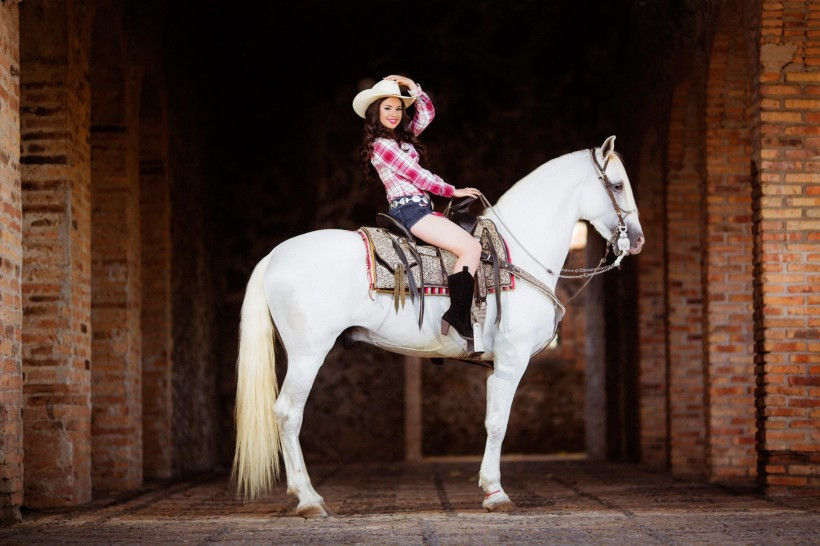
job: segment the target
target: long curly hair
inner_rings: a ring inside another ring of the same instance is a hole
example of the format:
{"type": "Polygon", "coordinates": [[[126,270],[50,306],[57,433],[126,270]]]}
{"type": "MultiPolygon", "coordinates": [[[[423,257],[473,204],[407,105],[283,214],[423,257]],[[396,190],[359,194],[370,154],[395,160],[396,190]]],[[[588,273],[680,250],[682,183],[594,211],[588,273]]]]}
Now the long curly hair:
{"type": "Polygon", "coordinates": [[[405,108],[402,112],[402,118],[397,127],[391,130],[384,126],[380,121],[379,109],[381,105],[387,97],[375,101],[367,108],[364,121],[364,136],[359,151],[363,177],[365,182],[378,183],[379,179],[378,175],[371,162],[373,142],[380,137],[394,140],[400,145],[404,143],[412,144],[418,153],[421,162],[426,161],[426,149],[419,139],[409,128],[412,117],[408,115],[405,108]]]}

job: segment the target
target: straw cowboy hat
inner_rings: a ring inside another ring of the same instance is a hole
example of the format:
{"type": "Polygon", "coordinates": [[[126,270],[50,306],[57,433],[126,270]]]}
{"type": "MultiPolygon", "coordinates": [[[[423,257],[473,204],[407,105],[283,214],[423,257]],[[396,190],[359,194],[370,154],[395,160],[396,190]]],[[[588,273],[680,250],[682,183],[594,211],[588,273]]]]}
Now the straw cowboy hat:
{"type": "Polygon", "coordinates": [[[372,87],[357,94],[353,101],[353,109],[360,117],[364,118],[367,108],[375,101],[387,97],[395,97],[401,99],[404,104],[405,108],[409,106],[415,101],[415,97],[402,95],[398,83],[392,80],[381,80],[372,87]]]}

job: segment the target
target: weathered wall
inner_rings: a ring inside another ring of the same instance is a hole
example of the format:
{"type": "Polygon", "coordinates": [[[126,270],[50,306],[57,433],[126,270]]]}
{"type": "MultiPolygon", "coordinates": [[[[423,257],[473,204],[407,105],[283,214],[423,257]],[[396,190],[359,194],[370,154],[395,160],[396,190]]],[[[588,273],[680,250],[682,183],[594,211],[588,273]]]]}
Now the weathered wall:
{"type": "Polygon", "coordinates": [[[90,91],[88,82],[91,15],[89,3],[52,0],[20,6],[22,183],[23,215],[23,348],[25,447],[25,504],[31,507],[78,504],[91,499],[91,419],[90,386],[91,363],[90,256],[91,229],[89,128],[90,124],[90,91]]]}
{"type": "Polygon", "coordinates": [[[142,482],[141,318],[139,181],[138,176],[138,76],[133,51],[129,51],[121,3],[113,0],[95,0],[95,17],[92,39],[90,75],[91,87],[92,249],[92,453],[93,485],[95,490],[125,490],[137,488],[142,482]]]}
{"type": "Polygon", "coordinates": [[[667,309],[669,385],[669,408],[670,466],[673,472],[699,474],[704,473],[704,393],[702,337],[703,333],[703,289],[701,281],[702,208],[701,195],[703,160],[700,144],[703,140],[702,109],[698,81],[687,80],[679,83],[674,92],[669,126],[668,179],[666,206],[667,228],[665,246],[667,250],[667,309]]]}
{"type": "Polygon", "coordinates": [[[703,245],[703,279],[705,302],[703,357],[706,363],[706,387],[705,398],[707,409],[706,435],[707,471],[711,480],[748,482],[756,475],[754,391],[752,296],[751,163],[751,99],[748,85],[750,60],[748,56],[748,28],[744,10],[748,3],[733,1],[723,3],[709,54],[705,114],[706,177],[704,190],[705,226],[703,245]]]}
{"type": "Polygon", "coordinates": [[[20,520],[19,508],[23,497],[23,421],[21,412],[23,403],[22,392],[22,313],[21,274],[23,261],[22,248],[22,209],[20,163],[20,90],[19,15],[17,2],[8,2],[0,6],[0,77],[0,525],[20,520]]]}
{"type": "Polygon", "coordinates": [[[759,479],[767,492],[777,494],[820,491],[820,312],[820,265],[819,209],[820,197],[820,123],[820,5],[816,2],[767,2],[762,2],[762,12],[752,14],[752,21],[759,22],[751,51],[758,52],[761,69],[752,80],[756,112],[752,156],[756,169],[753,180],[754,286],[754,319],[759,479]]]}

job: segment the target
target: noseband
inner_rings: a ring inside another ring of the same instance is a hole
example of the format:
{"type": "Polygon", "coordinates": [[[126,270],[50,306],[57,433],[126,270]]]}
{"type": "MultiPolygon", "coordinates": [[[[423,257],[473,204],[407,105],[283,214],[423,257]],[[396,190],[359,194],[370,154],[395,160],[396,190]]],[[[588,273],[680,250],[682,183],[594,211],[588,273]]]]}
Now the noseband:
{"type": "Polygon", "coordinates": [[[603,166],[601,166],[596,157],[594,148],[590,148],[589,150],[592,161],[599,175],[598,177],[603,183],[618,218],[618,223],[617,228],[613,232],[609,242],[615,247],[616,246],[614,242],[617,236],[617,247],[619,254],[616,260],[618,264],[629,253],[630,243],[627,234],[627,227],[624,220],[624,211],[618,204],[615,197],[612,183],[609,180],[606,171],[609,161],[609,156],[605,158],[603,166]]]}

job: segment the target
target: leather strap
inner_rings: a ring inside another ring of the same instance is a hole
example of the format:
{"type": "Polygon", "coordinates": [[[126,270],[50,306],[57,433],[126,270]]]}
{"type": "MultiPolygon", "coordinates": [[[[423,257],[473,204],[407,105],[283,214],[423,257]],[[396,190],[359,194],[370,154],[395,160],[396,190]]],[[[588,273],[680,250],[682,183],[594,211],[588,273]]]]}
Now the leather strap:
{"type": "Polygon", "coordinates": [[[556,318],[556,324],[558,323],[565,313],[565,307],[549,287],[527,272],[520,268],[504,260],[500,260],[499,265],[502,269],[506,270],[537,288],[551,299],[557,308],[559,308],[561,312],[561,317],[556,318]]]}
{"type": "MultiPolygon", "coordinates": [[[[408,243],[408,248],[417,266],[419,274],[420,287],[418,297],[419,295],[419,317],[418,324],[420,330],[422,326],[425,304],[424,281],[424,274],[422,258],[415,247],[408,243]]],[[[412,272],[409,268],[407,271],[408,277],[412,279],[412,272]]],[[[416,281],[412,280],[410,281],[414,283],[416,281]]],[[[411,291],[413,288],[411,284],[411,291]]]]}
{"type": "Polygon", "coordinates": [[[391,238],[392,245],[407,274],[408,282],[410,289],[410,296],[411,302],[415,302],[416,285],[407,259],[403,250],[395,238],[391,238]]]}
{"type": "Polygon", "coordinates": [[[486,230],[481,234],[482,244],[486,241],[490,256],[490,260],[493,271],[493,277],[495,289],[495,297],[497,313],[494,324],[497,326],[500,324],[502,312],[501,299],[501,291],[502,293],[499,266],[499,258],[492,242],[486,234],[486,230]]]}
{"type": "Polygon", "coordinates": [[[417,251],[412,245],[408,244],[408,249],[418,269],[422,290],[418,289],[410,266],[406,256],[397,238],[391,237],[390,240],[395,251],[405,269],[409,285],[411,302],[415,302],[415,297],[419,296],[419,311],[418,326],[420,330],[423,323],[425,294],[423,289],[424,283],[424,275],[421,258],[417,251]]]}

